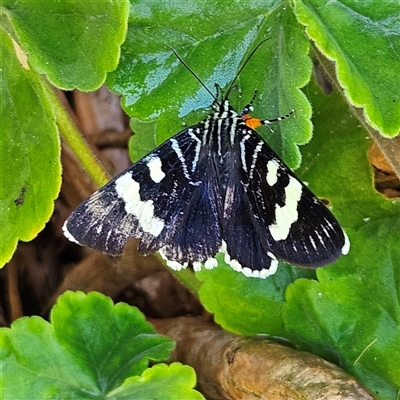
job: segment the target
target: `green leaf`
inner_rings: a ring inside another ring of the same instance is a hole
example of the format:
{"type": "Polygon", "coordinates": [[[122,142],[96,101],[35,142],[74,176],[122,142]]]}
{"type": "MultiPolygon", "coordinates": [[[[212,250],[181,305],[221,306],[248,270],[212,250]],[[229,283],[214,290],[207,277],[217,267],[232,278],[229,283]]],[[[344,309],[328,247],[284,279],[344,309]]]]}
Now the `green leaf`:
{"type": "Polygon", "coordinates": [[[140,142],[137,139],[135,135],[130,137],[129,144],[129,150],[131,157],[132,161],[136,162],[142,155],[147,154],[153,150],[157,147],[156,134],[156,122],[146,122],[136,118],[131,118],[130,122],[130,126],[133,132],[140,132],[140,135],[144,140],[140,142]]]}
{"type": "Polygon", "coordinates": [[[333,93],[329,96],[323,96],[313,83],[306,90],[315,108],[313,120],[315,127],[315,134],[312,141],[303,148],[303,165],[296,171],[303,181],[310,183],[310,187],[319,197],[323,198],[329,202],[329,207],[345,228],[349,227],[355,229],[364,226],[366,222],[396,216],[399,211],[399,203],[390,201],[375,191],[373,184],[373,171],[366,155],[371,143],[366,134],[337,93],[333,93]]]}
{"type": "Polygon", "coordinates": [[[65,0],[61,1],[49,0],[44,3],[39,1],[23,0],[17,1],[3,1],[3,11],[7,14],[11,21],[20,45],[28,55],[29,61],[33,69],[40,73],[46,74],[50,82],[61,89],[69,89],[78,88],[82,90],[93,90],[97,88],[104,82],[107,72],[112,71],[117,65],[119,57],[119,48],[125,37],[129,7],[129,2],[125,0],[100,0],[93,2],[89,1],[65,0]]]}
{"type": "Polygon", "coordinates": [[[294,342],[314,352],[339,364],[367,385],[382,399],[396,399],[396,387],[400,386],[400,370],[398,362],[400,355],[400,297],[400,253],[398,247],[400,236],[400,202],[390,201],[374,191],[372,180],[372,170],[366,156],[369,142],[353,117],[345,112],[346,105],[339,102],[336,94],[325,98],[316,94],[311,86],[309,91],[318,110],[314,120],[317,134],[304,153],[304,163],[299,172],[305,179],[313,183],[316,192],[329,200],[333,210],[347,230],[351,243],[350,253],[330,267],[318,269],[317,274],[319,282],[299,280],[289,287],[287,293],[287,302],[284,306],[284,318],[288,335],[294,342]],[[338,121],[333,127],[332,119],[338,121]]]}
{"type": "Polygon", "coordinates": [[[0,213],[1,219],[0,242],[0,266],[9,261],[16,247],[19,240],[27,241],[31,240],[41,231],[53,212],[54,200],[58,194],[61,182],[60,147],[57,128],[52,113],[51,107],[46,97],[40,80],[34,72],[21,66],[10,38],[0,29],[1,58],[0,63],[0,105],[1,109],[0,138],[0,213]]]}
{"type": "Polygon", "coordinates": [[[73,360],[73,356],[65,351],[55,338],[53,329],[50,324],[38,317],[22,318],[13,323],[11,329],[2,328],[0,332],[2,357],[1,372],[3,383],[3,396],[7,399],[47,398],[64,397],[87,399],[94,398],[91,393],[100,392],[96,382],[90,379],[73,360]]]}
{"type": "MultiPolygon", "coordinates": [[[[0,234],[0,267],[9,261],[19,240],[26,241],[32,240],[50,218],[61,183],[60,146],[55,119],[63,131],[64,137],[74,150],[81,149],[81,159],[89,160],[89,170],[98,172],[99,168],[93,165],[93,158],[87,156],[88,152],[81,140],[66,121],[65,113],[56,97],[40,74],[45,72],[51,82],[62,88],[94,89],[103,83],[107,72],[115,68],[119,54],[119,46],[124,38],[129,7],[128,1],[51,1],[45,2],[3,0],[0,7],[0,45],[1,49],[0,68],[1,123],[0,128],[0,216],[2,223],[0,234]]],[[[103,177],[100,172],[97,182],[103,177]]]]}
{"type": "Polygon", "coordinates": [[[145,321],[144,316],[136,309],[124,303],[113,304],[111,299],[97,293],[88,294],[67,292],[62,299],[53,309],[51,317],[56,337],[63,346],[67,350],[75,356],[79,365],[92,372],[92,378],[99,382],[107,382],[107,390],[119,384],[129,376],[141,374],[147,366],[149,359],[156,361],[168,358],[173,346],[168,338],[157,335],[153,327],[145,321]],[[91,324],[86,323],[90,319],[91,324]],[[78,349],[76,343],[80,343],[78,349]]]}
{"type": "Polygon", "coordinates": [[[398,246],[398,233],[400,229],[400,217],[396,220],[388,219],[369,223],[355,232],[351,232],[352,250],[347,259],[332,268],[318,270],[319,282],[299,280],[289,287],[287,293],[288,302],[284,307],[285,321],[294,341],[306,348],[340,365],[352,374],[360,379],[383,398],[396,399],[396,387],[400,387],[400,328],[399,324],[400,318],[399,296],[400,278],[398,267],[400,263],[400,250],[398,246]]]}
{"type": "MultiPolygon", "coordinates": [[[[59,299],[51,314],[51,324],[38,317],[22,318],[13,323],[11,328],[1,328],[1,349],[2,355],[1,374],[3,381],[3,396],[8,399],[37,398],[76,398],[85,399],[104,398],[104,395],[117,388],[127,379],[137,374],[142,374],[150,360],[156,361],[168,358],[173,346],[172,341],[168,338],[157,334],[152,326],[144,320],[143,316],[138,310],[123,303],[113,305],[110,299],[98,293],[89,294],[66,292],[59,299]]],[[[192,377],[188,384],[194,382],[192,377]]],[[[165,393],[170,393],[166,387],[165,393]]]]}
{"type": "Polygon", "coordinates": [[[109,394],[106,398],[131,399],[151,400],[156,399],[170,400],[171,399],[200,400],[205,398],[200,393],[192,389],[196,382],[194,370],[190,367],[175,362],[168,366],[162,364],[154,366],[143,372],[142,376],[138,377],[133,377],[126,380],[122,386],[109,394]],[[168,392],[164,389],[168,387],[168,392]]]}
{"type": "MultiPolygon", "coordinates": [[[[212,92],[217,82],[225,90],[253,48],[265,38],[271,38],[254,55],[236,82],[243,91],[240,98],[237,90],[232,90],[231,101],[238,110],[249,102],[257,88],[259,93],[255,104],[256,114],[262,118],[273,118],[287,113],[294,108],[297,113],[284,124],[275,124],[273,134],[265,129],[265,135],[278,153],[292,166],[299,166],[300,157],[296,144],[305,143],[310,139],[311,131],[310,117],[311,109],[307,99],[298,89],[308,82],[311,70],[311,63],[308,57],[308,43],[290,8],[286,6],[286,2],[267,2],[251,1],[246,4],[247,18],[243,19],[243,4],[239,1],[214,1],[212,7],[206,2],[192,2],[190,8],[178,1],[163,3],[143,1],[133,1],[127,39],[122,48],[121,60],[117,69],[107,77],[107,82],[111,89],[122,95],[123,107],[130,116],[146,121],[156,121],[155,142],[159,144],[182,129],[182,122],[188,125],[197,123],[204,118],[213,99],[167,46],[173,47],[212,92]]],[[[137,159],[145,154],[144,149],[154,148],[154,136],[138,129],[133,140],[137,147],[132,146],[131,159],[137,159]]]]}
{"type": "Polygon", "coordinates": [[[244,335],[256,335],[262,333],[275,336],[285,336],[284,322],[282,315],[282,308],[284,304],[286,287],[300,277],[315,277],[315,271],[296,268],[283,263],[279,263],[278,272],[266,279],[249,278],[235,271],[223,262],[223,257],[220,253],[217,257],[219,267],[209,271],[205,270],[196,273],[196,277],[203,281],[199,293],[201,301],[206,308],[213,313],[216,322],[229,331],[244,335]]]}
{"type": "Polygon", "coordinates": [[[400,4],[397,0],[362,2],[355,0],[346,1],[294,0],[294,8],[296,16],[300,22],[306,26],[306,32],[322,53],[336,64],[336,74],[348,100],[355,106],[364,108],[366,118],[371,126],[379,130],[386,136],[393,136],[398,134],[400,129],[400,82],[398,74],[400,67],[400,4]]]}

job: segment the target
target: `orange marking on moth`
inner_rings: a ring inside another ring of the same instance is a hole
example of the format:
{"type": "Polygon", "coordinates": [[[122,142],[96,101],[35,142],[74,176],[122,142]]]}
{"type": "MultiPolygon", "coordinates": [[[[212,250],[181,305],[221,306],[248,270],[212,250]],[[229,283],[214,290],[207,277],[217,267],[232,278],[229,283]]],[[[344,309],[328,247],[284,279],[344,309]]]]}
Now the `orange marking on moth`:
{"type": "Polygon", "coordinates": [[[248,114],[245,114],[243,117],[246,126],[252,129],[255,129],[262,125],[261,120],[253,117],[248,114]]]}

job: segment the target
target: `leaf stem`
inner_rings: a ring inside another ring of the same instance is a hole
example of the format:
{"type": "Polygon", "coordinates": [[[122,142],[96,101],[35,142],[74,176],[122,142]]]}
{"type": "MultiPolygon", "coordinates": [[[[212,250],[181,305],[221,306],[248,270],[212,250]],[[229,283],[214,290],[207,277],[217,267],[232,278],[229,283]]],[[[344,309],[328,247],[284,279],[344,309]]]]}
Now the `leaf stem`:
{"type": "Polygon", "coordinates": [[[57,96],[48,83],[42,80],[43,89],[47,96],[53,108],[54,114],[56,118],[56,122],[60,130],[62,137],[70,147],[92,179],[99,187],[102,186],[109,181],[110,177],[104,168],[91,150],[89,146],[69,116],[67,112],[60,102],[57,96]]]}

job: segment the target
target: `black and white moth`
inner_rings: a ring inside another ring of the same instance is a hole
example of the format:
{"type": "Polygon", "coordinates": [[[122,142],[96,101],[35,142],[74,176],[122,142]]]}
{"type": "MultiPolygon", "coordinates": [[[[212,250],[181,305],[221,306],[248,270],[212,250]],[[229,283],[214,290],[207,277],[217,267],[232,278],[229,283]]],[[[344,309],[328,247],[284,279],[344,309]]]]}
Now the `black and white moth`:
{"type": "Polygon", "coordinates": [[[286,119],[290,114],[270,120],[260,120],[250,116],[254,99],[238,114],[227,100],[232,83],[225,96],[215,96],[211,114],[198,124],[184,129],[120,174],[78,206],[63,226],[65,236],[76,243],[94,248],[113,255],[121,254],[129,237],[139,238],[139,253],[146,254],[159,251],[169,267],[177,271],[190,265],[197,271],[203,266],[209,270],[219,265],[214,255],[219,252],[225,253],[225,263],[247,276],[264,278],[275,273],[280,260],[303,267],[317,268],[333,262],[349,250],[349,240],[331,212],[292,172],[254,129],[261,125],[266,125],[286,119]]]}

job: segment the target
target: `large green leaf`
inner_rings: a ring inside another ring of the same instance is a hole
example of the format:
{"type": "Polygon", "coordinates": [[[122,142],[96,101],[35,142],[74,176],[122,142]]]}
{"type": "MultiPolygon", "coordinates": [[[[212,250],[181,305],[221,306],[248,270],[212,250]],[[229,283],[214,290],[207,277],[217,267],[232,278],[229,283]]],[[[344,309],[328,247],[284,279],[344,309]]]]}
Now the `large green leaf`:
{"type": "Polygon", "coordinates": [[[292,166],[298,166],[300,161],[297,144],[306,142],[310,139],[311,127],[309,120],[311,113],[310,105],[299,89],[307,83],[310,77],[311,65],[308,54],[308,43],[290,8],[282,1],[261,2],[251,1],[246,3],[246,14],[243,13],[243,4],[239,1],[217,1],[212,4],[200,1],[183,4],[178,0],[165,3],[143,1],[132,1],[130,21],[127,39],[122,48],[121,61],[117,69],[107,77],[107,83],[113,90],[122,95],[122,103],[127,113],[135,118],[136,137],[132,141],[132,157],[136,159],[144,155],[144,151],[152,148],[182,129],[182,123],[194,124],[204,117],[213,99],[177,58],[167,46],[174,48],[211,91],[215,92],[215,83],[226,89],[238,71],[240,65],[254,47],[264,39],[271,38],[255,54],[236,82],[242,90],[241,98],[237,90],[232,92],[231,101],[237,110],[248,103],[257,88],[260,93],[255,103],[256,114],[262,118],[273,118],[285,114],[293,108],[297,113],[283,124],[274,126],[275,133],[264,132],[278,153],[292,166]],[[152,135],[140,130],[137,119],[144,121],[156,121],[156,127],[152,135]]]}
{"type": "Polygon", "coordinates": [[[141,393],[157,393],[159,398],[180,399],[184,397],[190,399],[201,399],[201,395],[192,389],[195,383],[194,371],[190,367],[174,364],[169,367],[161,366],[146,370],[149,360],[157,361],[168,358],[174,346],[169,338],[159,335],[138,310],[123,303],[113,305],[110,299],[97,293],[65,292],[51,312],[51,324],[38,317],[22,318],[14,322],[10,328],[1,328],[0,337],[2,395],[7,399],[71,398],[88,399],[103,398],[123,399],[130,395],[141,393]]]}
{"type": "Polygon", "coordinates": [[[400,273],[400,250],[398,246],[400,226],[400,217],[369,222],[356,232],[351,231],[352,250],[345,262],[339,263],[333,268],[321,269],[318,273],[319,282],[299,280],[289,287],[287,293],[287,303],[284,307],[284,318],[293,341],[306,348],[338,364],[360,379],[384,399],[396,399],[396,388],[400,387],[400,310],[399,303],[400,273]]]}
{"type": "Polygon", "coordinates": [[[69,0],[58,1],[54,0],[41,1],[23,0],[18,1],[10,0],[3,0],[2,4],[4,13],[9,17],[19,43],[28,56],[31,67],[36,71],[47,75],[49,81],[59,88],[66,89],[78,88],[82,90],[93,90],[97,88],[104,82],[107,72],[112,71],[117,65],[119,57],[119,48],[125,37],[129,4],[128,0],[99,0],[95,1],[69,0]]]}
{"type": "Polygon", "coordinates": [[[110,299],[98,293],[91,293],[87,295],[80,292],[67,292],[52,310],[52,321],[56,338],[66,351],[74,355],[78,364],[100,384],[104,390],[109,390],[120,384],[127,378],[134,375],[139,375],[146,369],[149,359],[160,361],[167,358],[174,345],[167,337],[157,335],[153,327],[145,321],[144,317],[138,310],[123,303],[113,304],[110,299]]]}
{"type": "Polygon", "coordinates": [[[319,282],[299,280],[289,287],[287,294],[287,302],[284,307],[284,318],[290,338],[295,342],[338,363],[365,383],[383,399],[395,399],[396,387],[400,387],[400,366],[398,362],[400,355],[400,253],[398,247],[400,239],[400,202],[387,200],[373,189],[372,171],[366,156],[369,143],[351,115],[344,113],[344,107],[334,95],[328,98],[313,96],[313,102],[319,111],[314,120],[317,134],[304,153],[304,163],[299,171],[305,179],[314,182],[317,192],[329,199],[336,214],[347,229],[351,242],[351,252],[333,266],[318,270],[317,274],[319,282]],[[316,169],[321,167],[326,179],[316,179],[322,173],[316,169]],[[332,128],[330,121],[332,117],[339,122],[332,128]]]}
{"type": "Polygon", "coordinates": [[[337,78],[350,102],[355,106],[364,108],[366,118],[372,126],[388,136],[393,136],[398,134],[400,130],[400,81],[399,77],[400,63],[400,1],[394,0],[361,2],[357,0],[334,1],[322,0],[294,0],[294,8],[296,16],[300,22],[306,26],[306,32],[325,56],[335,62],[337,78]]]}
{"type": "Polygon", "coordinates": [[[11,39],[0,29],[1,46],[0,73],[0,105],[1,109],[0,138],[0,216],[1,220],[0,239],[0,265],[4,265],[11,257],[19,240],[31,241],[43,227],[52,214],[54,201],[58,194],[61,180],[60,147],[57,128],[52,113],[51,107],[44,94],[40,79],[32,70],[23,68],[16,56],[11,39]]]}
{"type": "Polygon", "coordinates": [[[59,191],[61,178],[60,155],[60,145],[55,120],[60,127],[60,104],[39,73],[46,73],[49,80],[59,87],[68,88],[92,89],[102,84],[108,71],[115,68],[119,54],[119,45],[124,40],[129,2],[123,1],[107,1],[93,2],[79,1],[47,2],[2,0],[0,8],[0,98],[1,102],[0,147],[0,267],[9,261],[19,240],[28,241],[33,239],[52,215],[54,201],[59,191]],[[17,50],[21,61],[16,57],[17,50]]]}

